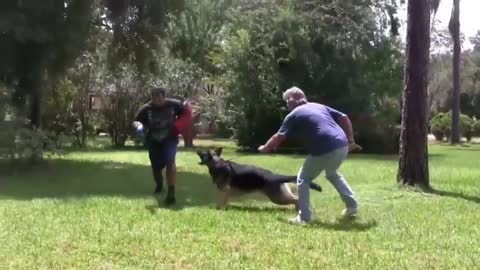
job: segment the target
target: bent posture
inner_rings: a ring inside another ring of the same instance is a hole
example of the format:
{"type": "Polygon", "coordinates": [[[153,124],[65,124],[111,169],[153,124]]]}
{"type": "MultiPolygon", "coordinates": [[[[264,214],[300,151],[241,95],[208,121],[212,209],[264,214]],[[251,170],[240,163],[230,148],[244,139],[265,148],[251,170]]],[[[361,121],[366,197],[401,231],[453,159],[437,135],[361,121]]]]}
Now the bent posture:
{"type": "Polygon", "coordinates": [[[359,146],[355,144],[351,124],[347,115],[327,106],[318,103],[308,102],[306,97],[302,90],[294,86],[284,93],[283,98],[286,102],[290,112],[286,117],[278,132],[272,136],[266,144],[259,147],[259,151],[263,153],[269,152],[277,148],[287,137],[295,137],[303,142],[309,153],[297,175],[297,184],[300,210],[297,216],[288,220],[294,224],[301,224],[311,222],[309,184],[325,170],[326,177],[335,188],[346,205],[343,214],[347,216],[357,215],[358,209],[358,203],[350,186],[338,170],[350,151],[359,149],[359,146]]]}

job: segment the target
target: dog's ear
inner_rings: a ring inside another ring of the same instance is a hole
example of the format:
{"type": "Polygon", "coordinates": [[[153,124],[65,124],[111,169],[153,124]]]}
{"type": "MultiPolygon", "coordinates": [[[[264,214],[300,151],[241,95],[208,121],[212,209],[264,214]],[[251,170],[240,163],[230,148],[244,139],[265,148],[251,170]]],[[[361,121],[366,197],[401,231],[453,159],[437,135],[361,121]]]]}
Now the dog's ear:
{"type": "Polygon", "coordinates": [[[223,148],[221,147],[219,147],[215,149],[215,153],[216,153],[218,157],[220,157],[222,153],[223,148]]]}
{"type": "Polygon", "coordinates": [[[198,150],[196,152],[198,156],[199,156],[201,161],[198,163],[201,165],[205,164],[206,155],[207,155],[206,151],[198,150]]]}

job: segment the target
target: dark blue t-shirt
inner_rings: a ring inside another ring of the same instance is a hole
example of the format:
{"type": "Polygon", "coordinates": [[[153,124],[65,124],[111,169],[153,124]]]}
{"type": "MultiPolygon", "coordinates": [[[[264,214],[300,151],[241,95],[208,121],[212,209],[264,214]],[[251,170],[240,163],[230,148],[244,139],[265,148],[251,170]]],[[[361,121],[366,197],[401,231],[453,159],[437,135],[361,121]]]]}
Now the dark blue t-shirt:
{"type": "Polygon", "coordinates": [[[283,123],[278,132],[278,134],[294,138],[303,143],[310,155],[322,155],[342,147],[348,146],[348,141],[345,133],[337,123],[338,119],[345,114],[325,105],[314,103],[308,103],[297,107],[287,115],[283,123]]]}

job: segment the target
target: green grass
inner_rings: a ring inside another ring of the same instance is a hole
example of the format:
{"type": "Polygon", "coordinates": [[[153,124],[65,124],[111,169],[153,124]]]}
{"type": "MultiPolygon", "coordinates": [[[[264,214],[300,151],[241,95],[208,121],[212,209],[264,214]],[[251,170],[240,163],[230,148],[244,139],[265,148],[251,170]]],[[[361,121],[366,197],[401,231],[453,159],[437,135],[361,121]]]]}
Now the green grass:
{"type": "MultiPolygon", "coordinates": [[[[325,188],[323,193],[311,192],[316,222],[312,225],[300,227],[290,225],[285,221],[295,213],[292,208],[273,205],[259,196],[249,196],[235,201],[228,211],[216,211],[215,206],[217,195],[205,168],[198,165],[198,158],[193,151],[181,151],[178,155],[178,206],[171,209],[159,208],[151,194],[154,187],[148,163],[148,154],[143,150],[127,150],[119,151],[100,149],[84,152],[72,152],[60,159],[51,160],[45,168],[0,177],[0,269],[423,269],[478,269],[480,264],[480,183],[480,147],[455,147],[435,145],[430,148],[431,183],[438,191],[436,195],[402,191],[397,188],[395,182],[397,159],[393,156],[352,155],[341,169],[357,194],[361,204],[361,216],[355,221],[342,221],[339,216],[343,206],[338,196],[322,175],[317,181],[325,188]]],[[[228,148],[224,151],[225,158],[235,158],[236,162],[256,164],[282,173],[294,174],[302,163],[302,156],[262,155],[248,155],[235,153],[228,142],[199,142],[203,146],[220,143],[228,148]]]]}

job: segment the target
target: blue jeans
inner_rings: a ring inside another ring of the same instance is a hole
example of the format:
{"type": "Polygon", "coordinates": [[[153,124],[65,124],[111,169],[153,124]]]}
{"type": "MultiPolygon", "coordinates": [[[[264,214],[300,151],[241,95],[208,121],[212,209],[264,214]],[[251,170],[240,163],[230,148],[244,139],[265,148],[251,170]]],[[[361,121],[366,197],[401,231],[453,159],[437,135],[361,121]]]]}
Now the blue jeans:
{"type": "Polygon", "coordinates": [[[309,184],[324,171],[327,178],[337,191],[344,202],[347,208],[354,208],[358,207],[358,203],[351,188],[343,176],[338,171],[339,168],[348,155],[348,147],[344,147],[332,151],[323,155],[315,156],[309,155],[305,160],[303,165],[298,174],[297,182],[299,202],[299,214],[302,220],[311,220],[310,199],[310,191],[309,184]]]}

